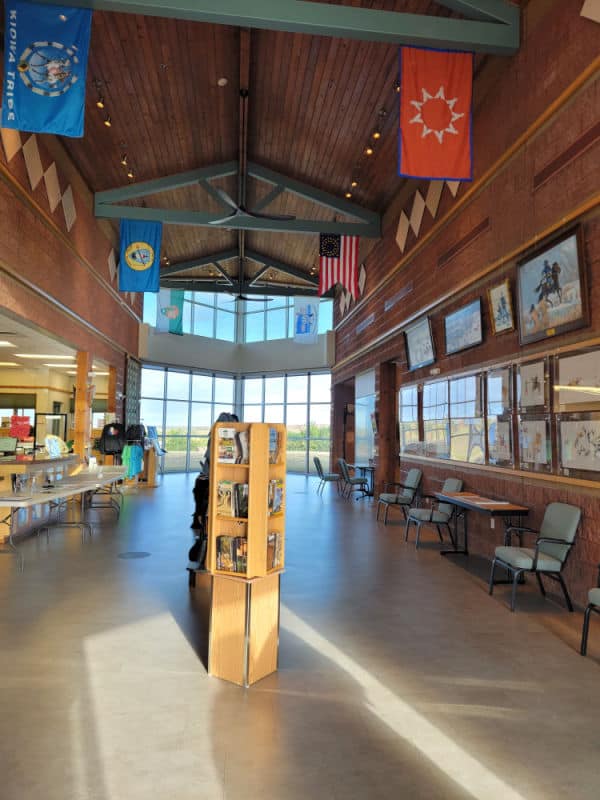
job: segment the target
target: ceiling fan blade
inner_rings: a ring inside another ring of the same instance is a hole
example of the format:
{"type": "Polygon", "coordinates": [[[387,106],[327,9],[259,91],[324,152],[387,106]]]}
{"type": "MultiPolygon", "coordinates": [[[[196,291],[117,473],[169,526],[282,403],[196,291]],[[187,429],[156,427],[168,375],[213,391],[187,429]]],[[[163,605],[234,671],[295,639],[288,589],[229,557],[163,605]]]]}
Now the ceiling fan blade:
{"type": "Polygon", "coordinates": [[[248,216],[261,219],[265,219],[275,221],[291,221],[297,218],[293,215],[264,214],[256,212],[247,211],[245,212],[248,216]]]}
{"type": "Polygon", "coordinates": [[[216,220],[211,220],[209,224],[214,225],[221,225],[234,218],[241,215],[240,209],[236,209],[236,210],[224,217],[216,220]]]}
{"type": "Polygon", "coordinates": [[[225,204],[236,211],[239,211],[240,209],[237,203],[221,188],[215,186],[215,191],[219,196],[224,204],[225,204]]]}

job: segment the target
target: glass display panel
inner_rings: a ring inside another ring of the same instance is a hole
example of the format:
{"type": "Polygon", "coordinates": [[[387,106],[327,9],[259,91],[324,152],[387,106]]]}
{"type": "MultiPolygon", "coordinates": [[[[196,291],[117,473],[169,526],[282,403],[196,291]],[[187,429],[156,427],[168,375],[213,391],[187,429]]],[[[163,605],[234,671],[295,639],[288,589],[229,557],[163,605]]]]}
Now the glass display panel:
{"type": "Polygon", "coordinates": [[[549,403],[549,384],[548,363],[546,359],[519,364],[516,371],[517,404],[521,413],[531,413],[548,409],[549,403]]]}
{"type": "Polygon", "coordinates": [[[488,416],[487,421],[488,449],[488,460],[490,464],[501,466],[513,466],[514,462],[513,445],[513,422],[512,417],[509,413],[508,415],[500,415],[488,416]]]}
{"type": "Polygon", "coordinates": [[[600,349],[558,357],[557,375],[555,383],[555,408],[559,411],[600,411],[600,349]]]}
{"type": "Polygon", "coordinates": [[[551,426],[549,414],[528,417],[519,416],[518,425],[519,447],[519,465],[520,469],[547,473],[552,471],[552,449],[551,426]]]}
{"type": "Polygon", "coordinates": [[[485,463],[485,431],[483,418],[451,419],[450,428],[450,459],[472,463],[485,463]]]}
{"type": "Polygon", "coordinates": [[[473,375],[450,380],[450,414],[451,418],[472,418],[482,416],[481,389],[481,375],[473,375]]]}
{"type": "Polygon", "coordinates": [[[566,476],[597,481],[600,476],[600,412],[584,412],[575,414],[568,414],[557,416],[557,428],[559,459],[559,470],[561,474],[566,476]]]}
{"type": "Polygon", "coordinates": [[[512,408],[512,372],[509,366],[487,372],[487,407],[488,415],[497,416],[509,413],[512,408]]]}

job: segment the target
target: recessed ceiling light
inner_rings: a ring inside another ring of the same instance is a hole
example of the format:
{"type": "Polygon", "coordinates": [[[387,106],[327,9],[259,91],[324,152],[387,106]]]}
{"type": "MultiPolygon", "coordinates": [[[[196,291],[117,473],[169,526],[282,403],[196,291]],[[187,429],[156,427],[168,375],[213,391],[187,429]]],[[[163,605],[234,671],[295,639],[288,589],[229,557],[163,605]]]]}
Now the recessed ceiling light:
{"type": "Polygon", "coordinates": [[[0,347],[16,347],[16,345],[6,340],[0,340],[0,347]]]}
{"type": "Polygon", "coordinates": [[[0,362],[0,366],[2,367],[21,366],[21,365],[15,362],[0,362]]]}
{"type": "Polygon", "coordinates": [[[46,359],[51,360],[58,360],[65,359],[74,360],[76,356],[68,355],[44,354],[34,354],[16,353],[15,356],[20,358],[31,359],[37,359],[42,360],[46,359]]]}
{"type": "Polygon", "coordinates": [[[109,374],[108,372],[100,371],[94,371],[93,374],[95,376],[108,376],[109,374]]]}
{"type": "Polygon", "coordinates": [[[228,83],[228,79],[225,77],[220,77],[217,81],[217,85],[220,87],[225,87],[228,83]]]}
{"type": "Polygon", "coordinates": [[[45,363],[44,366],[52,368],[63,368],[72,366],[71,364],[61,363],[45,363]]]}

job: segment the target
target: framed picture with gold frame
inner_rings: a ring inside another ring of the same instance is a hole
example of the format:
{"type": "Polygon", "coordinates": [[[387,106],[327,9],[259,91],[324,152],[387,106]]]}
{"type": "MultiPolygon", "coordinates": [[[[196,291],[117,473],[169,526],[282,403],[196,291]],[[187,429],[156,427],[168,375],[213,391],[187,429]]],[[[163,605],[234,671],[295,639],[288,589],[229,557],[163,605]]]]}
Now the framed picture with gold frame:
{"type": "Polygon", "coordinates": [[[487,293],[492,329],[494,335],[496,335],[514,330],[515,324],[510,284],[508,277],[505,280],[498,284],[489,288],[487,293]]]}

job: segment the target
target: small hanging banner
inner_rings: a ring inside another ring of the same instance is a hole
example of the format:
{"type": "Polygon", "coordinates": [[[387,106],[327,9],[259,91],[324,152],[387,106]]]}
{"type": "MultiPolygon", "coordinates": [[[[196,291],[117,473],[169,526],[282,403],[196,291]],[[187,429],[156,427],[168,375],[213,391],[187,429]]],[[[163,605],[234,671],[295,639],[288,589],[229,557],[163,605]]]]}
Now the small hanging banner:
{"type": "Polygon", "coordinates": [[[295,297],[294,302],[294,342],[304,344],[312,344],[316,343],[318,336],[318,299],[302,297],[295,297]]]}
{"type": "Polygon", "coordinates": [[[157,306],[156,332],[170,333],[178,335],[183,335],[183,314],[184,290],[160,289],[157,306]]]}
{"type": "Polygon", "coordinates": [[[162,222],[153,222],[135,221],[122,219],[120,225],[119,291],[124,292],[159,292],[160,271],[160,254],[162,235],[162,222]]]}
{"type": "Polygon", "coordinates": [[[473,53],[430,50],[402,46],[400,50],[400,111],[399,176],[470,181],[472,177],[471,113],[473,53]]]}
{"type": "Polygon", "coordinates": [[[84,127],[85,83],[91,26],[92,11],[83,9],[30,3],[19,0],[6,0],[5,9],[4,71],[1,127],[33,132],[49,133],[72,137],[82,137],[84,127]]]}

